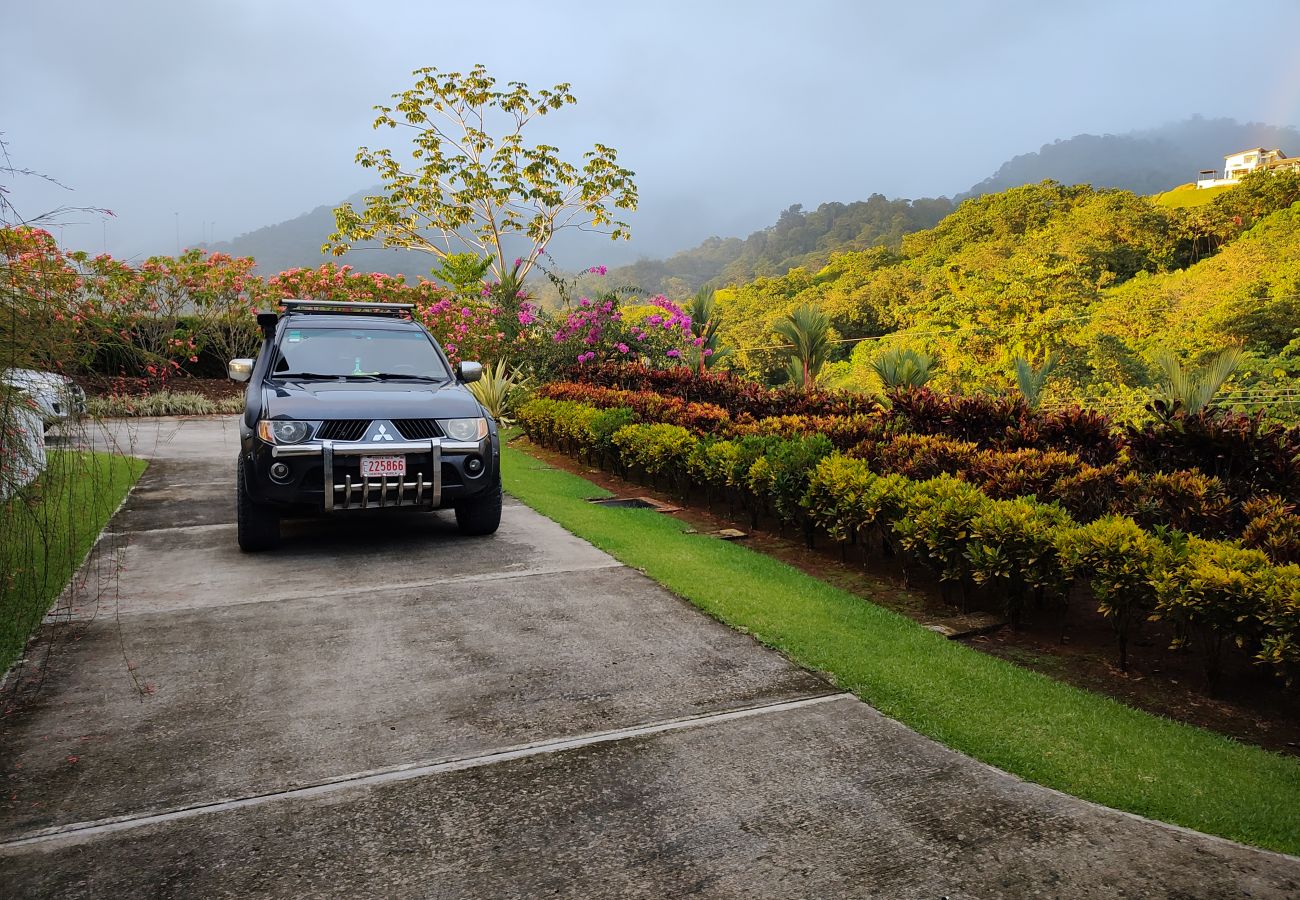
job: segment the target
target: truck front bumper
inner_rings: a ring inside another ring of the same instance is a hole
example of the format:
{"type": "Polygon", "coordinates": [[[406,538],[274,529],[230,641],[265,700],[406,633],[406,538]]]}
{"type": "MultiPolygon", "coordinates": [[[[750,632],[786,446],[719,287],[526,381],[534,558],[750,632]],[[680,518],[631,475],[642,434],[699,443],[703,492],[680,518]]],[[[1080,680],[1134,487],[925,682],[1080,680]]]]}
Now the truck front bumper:
{"type": "Polygon", "coordinates": [[[325,440],[289,445],[268,445],[256,440],[252,470],[259,485],[249,491],[265,501],[287,506],[312,507],[322,512],[405,507],[410,508],[437,509],[489,487],[495,480],[498,461],[492,436],[479,441],[453,441],[443,438],[387,442],[341,442],[325,440]],[[363,478],[360,474],[360,456],[406,456],[406,477],[363,478]],[[289,473],[277,479],[273,471],[277,463],[284,463],[289,473]],[[472,471],[472,459],[479,459],[478,472],[472,471]]]}

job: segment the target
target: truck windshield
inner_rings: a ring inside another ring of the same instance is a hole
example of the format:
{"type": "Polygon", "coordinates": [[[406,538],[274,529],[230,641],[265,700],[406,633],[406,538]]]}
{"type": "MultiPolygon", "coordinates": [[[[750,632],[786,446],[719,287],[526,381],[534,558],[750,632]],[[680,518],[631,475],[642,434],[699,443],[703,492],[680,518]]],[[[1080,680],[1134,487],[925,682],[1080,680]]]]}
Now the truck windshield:
{"type": "Polygon", "coordinates": [[[450,377],[445,365],[427,337],[418,331],[337,327],[292,327],[284,331],[271,372],[273,377],[281,375],[299,375],[306,377],[386,376],[444,380],[450,377]]]}

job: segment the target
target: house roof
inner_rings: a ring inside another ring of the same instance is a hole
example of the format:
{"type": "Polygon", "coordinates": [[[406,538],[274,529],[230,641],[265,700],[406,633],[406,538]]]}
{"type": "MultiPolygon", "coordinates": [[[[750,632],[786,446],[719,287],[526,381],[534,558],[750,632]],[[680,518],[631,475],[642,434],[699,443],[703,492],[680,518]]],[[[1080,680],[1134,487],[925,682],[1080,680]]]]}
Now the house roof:
{"type": "Polygon", "coordinates": [[[1266,148],[1260,147],[1255,147],[1253,148],[1249,148],[1229,154],[1224,155],[1225,160],[1235,156],[1239,156],[1247,153],[1256,152],[1262,153],[1267,152],[1266,148]]]}

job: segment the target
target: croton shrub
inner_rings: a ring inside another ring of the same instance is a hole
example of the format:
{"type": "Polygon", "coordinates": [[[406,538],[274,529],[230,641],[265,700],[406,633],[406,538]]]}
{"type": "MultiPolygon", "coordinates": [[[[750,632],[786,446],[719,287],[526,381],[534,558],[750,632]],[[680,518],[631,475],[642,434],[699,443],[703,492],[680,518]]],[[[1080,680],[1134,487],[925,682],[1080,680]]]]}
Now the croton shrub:
{"type": "MultiPolygon", "coordinates": [[[[926,567],[950,593],[981,589],[985,598],[996,598],[1012,621],[1019,623],[1028,610],[1062,605],[1074,580],[1084,581],[1094,595],[1099,612],[1114,625],[1122,665],[1134,636],[1148,619],[1170,624],[1176,647],[1189,646],[1201,653],[1208,675],[1216,675],[1228,650],[1240,651],[1289,681],[1300,673],[1300,565],[1277,565],[1266,553],[1233,543],[1196,538],[1165,524],[1147,528],[1130,516],[1108,513],[1082,522],[1061,505],[1032,497],[995,497],[971,480],[943,472],[926,478],[876,470],[873,459],[842,454],[824,434],[711,436],[673,423],[638,423],[636,410],[626,407],[599,408],[570,400],[537,398],[521,407],[519,418],[532,440],[652,477],[728,499],[808,531],[819,530],[836,540],[901,551],[911,563],[926,567]]],[[[1295,513],[1287,504],[1265,503],[1252,506],[1252,522],[1287,521],[1295,513]]],[[[1069,480],[1102,468],[1080,462],[1078,471],[1060,476],[1069,480]]]]}

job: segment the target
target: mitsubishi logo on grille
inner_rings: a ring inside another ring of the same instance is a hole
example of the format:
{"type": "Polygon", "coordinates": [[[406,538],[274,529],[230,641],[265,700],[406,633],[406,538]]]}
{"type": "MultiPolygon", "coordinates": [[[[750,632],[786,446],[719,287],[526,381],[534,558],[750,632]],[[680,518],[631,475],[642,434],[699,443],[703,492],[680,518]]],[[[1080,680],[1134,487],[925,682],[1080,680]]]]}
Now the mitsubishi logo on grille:
{"type": "Polygon", "coordinates": [[[371,437],[371,441],[393,441],[394,437],[388,431],[386,425],[381,423],[371,437]]]}

